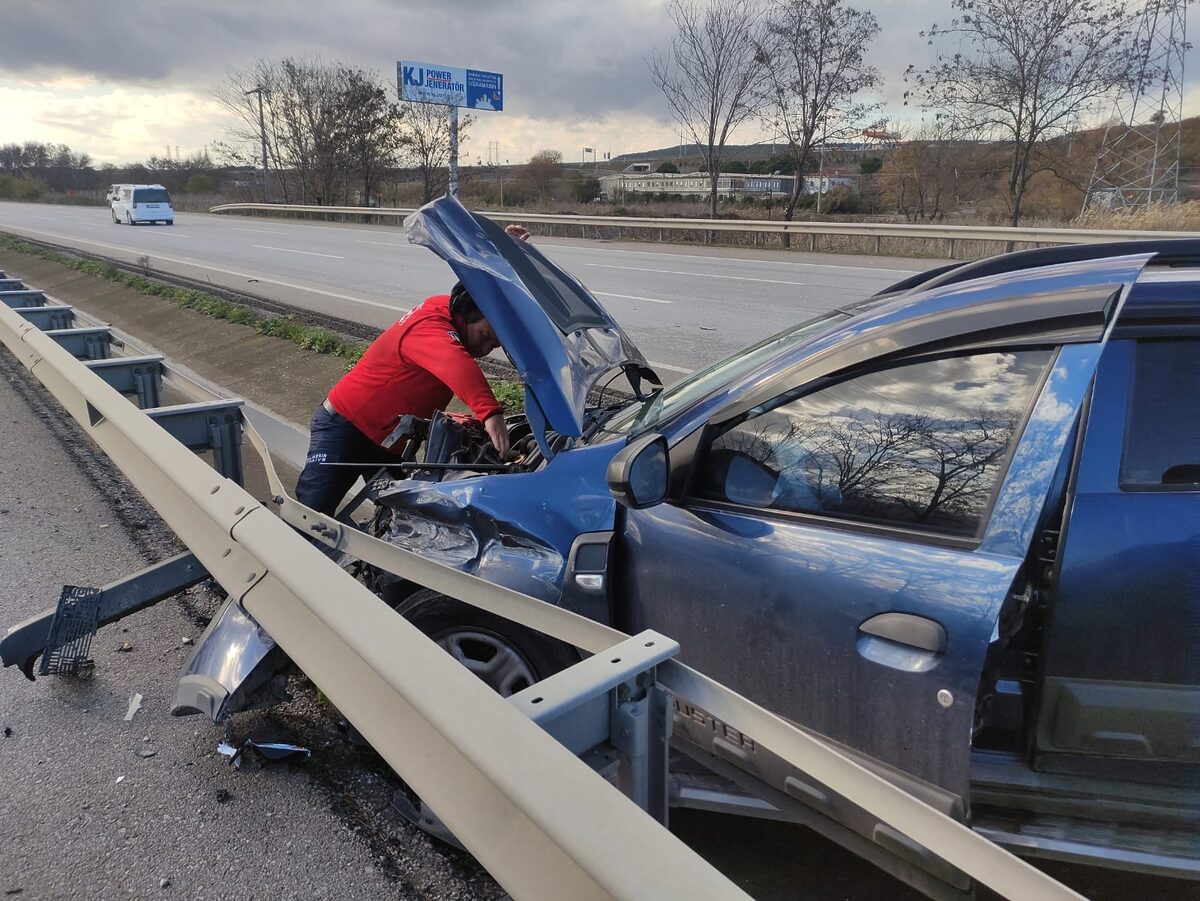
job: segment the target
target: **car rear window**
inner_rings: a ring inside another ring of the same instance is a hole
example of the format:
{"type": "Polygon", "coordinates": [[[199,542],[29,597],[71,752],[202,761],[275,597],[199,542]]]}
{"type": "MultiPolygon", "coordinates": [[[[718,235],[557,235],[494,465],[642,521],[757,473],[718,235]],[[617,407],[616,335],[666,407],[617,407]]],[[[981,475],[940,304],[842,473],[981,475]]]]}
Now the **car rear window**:
{"type": "Polygon", "coordinates": [[[138,189],[133,192],[133,201],[135,204],[144,203],[170,203],[170,197],[168,192],[164,189],[138,189]]]}
{"type": "Polygon", "coordinates": [[[1195,339],[1139,340],[1135,348],[1131,397],[1127,415],[1125,441],[1120,477],[1121,486],[1126,489],[1195,490],[1200,481],[1200,371],[1200,340],[1195,339]]]}

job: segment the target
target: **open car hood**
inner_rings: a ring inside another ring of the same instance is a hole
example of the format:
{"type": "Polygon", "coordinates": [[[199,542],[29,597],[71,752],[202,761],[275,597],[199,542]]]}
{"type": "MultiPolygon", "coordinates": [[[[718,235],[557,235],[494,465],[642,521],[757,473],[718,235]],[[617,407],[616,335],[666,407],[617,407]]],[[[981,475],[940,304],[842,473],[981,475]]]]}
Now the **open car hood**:
{"type": "Polygon", "coordinates": [[[530,243],[511,239],[497,223],[467,210],[453,197],[445,196],[425,206],[404,220],[409,242],[427,247],[451,266],[493,328],[504,349],[526,385],[526,404],[532,421],[541,418],[559,435],[581,436],[587,395],[598,379],[618,366],[625,369],[636,394],[643,378],[655,384],[661,383],[642,355],[606,311],[577,279],[563,271],[530,243]]]}

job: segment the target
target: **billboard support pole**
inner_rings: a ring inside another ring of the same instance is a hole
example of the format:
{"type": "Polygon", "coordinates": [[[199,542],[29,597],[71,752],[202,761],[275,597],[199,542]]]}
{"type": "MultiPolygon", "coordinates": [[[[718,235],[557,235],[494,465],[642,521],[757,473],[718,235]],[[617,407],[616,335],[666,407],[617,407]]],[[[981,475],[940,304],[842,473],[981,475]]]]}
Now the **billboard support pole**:
{"type": "Polygon", "coordinates": [[[449,158],[449,177],[448,194],[454,197],[458,196],[458,111],[456,106],[449,106],[449,141],[450,145],[449,158]]]}

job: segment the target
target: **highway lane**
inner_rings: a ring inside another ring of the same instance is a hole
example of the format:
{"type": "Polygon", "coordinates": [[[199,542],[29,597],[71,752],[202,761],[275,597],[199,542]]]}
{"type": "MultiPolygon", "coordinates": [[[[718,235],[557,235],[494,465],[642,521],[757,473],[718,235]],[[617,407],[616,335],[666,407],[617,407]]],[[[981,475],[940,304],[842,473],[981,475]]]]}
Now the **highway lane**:
{"type": "MultiPolygon", "coordinates": [[[[133,262],[148,256],[151,268],[209,280],[216,284],[382,328],[427,295],[447,291],[453,277],[448,267],[428,250],[408,244],[400,227],[344,224],[177,213],[175,227],[114,225],[106,208],[0,202],[0,230],[133,262]]],[[[670,376],[725,356],[750,343],[835,306],[864,297],[914,272],[940,265],[943,261],[594,241],[536,237],[540,248],[583,282],[610,311],[647,357],[670,376]]]]}

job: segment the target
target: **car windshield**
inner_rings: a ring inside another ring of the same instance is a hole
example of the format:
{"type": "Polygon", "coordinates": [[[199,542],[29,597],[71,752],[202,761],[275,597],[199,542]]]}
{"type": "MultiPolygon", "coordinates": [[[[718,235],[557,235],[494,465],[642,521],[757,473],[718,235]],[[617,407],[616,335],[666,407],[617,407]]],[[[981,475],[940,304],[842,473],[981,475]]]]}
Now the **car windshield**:
{"type": "Polygon", "coordinates": [[[139,189],[134,192],[133,202],[136,204],[141,203],[170,203],[170,198],[168,192],[164,189],[139,189]]]}
{"type": "Polygon", "coordinates": [[[604,425],[601,434],[606,435],[641,432],[650,429],[718,388],[751,371],[773,358],[831,329],[838,323],[850,318],[850,313],[843,310],[836,310],[765,339],[705,368],[697,370],[678,382],[654,394],[646,400],[626,407],[604,425]]]}

